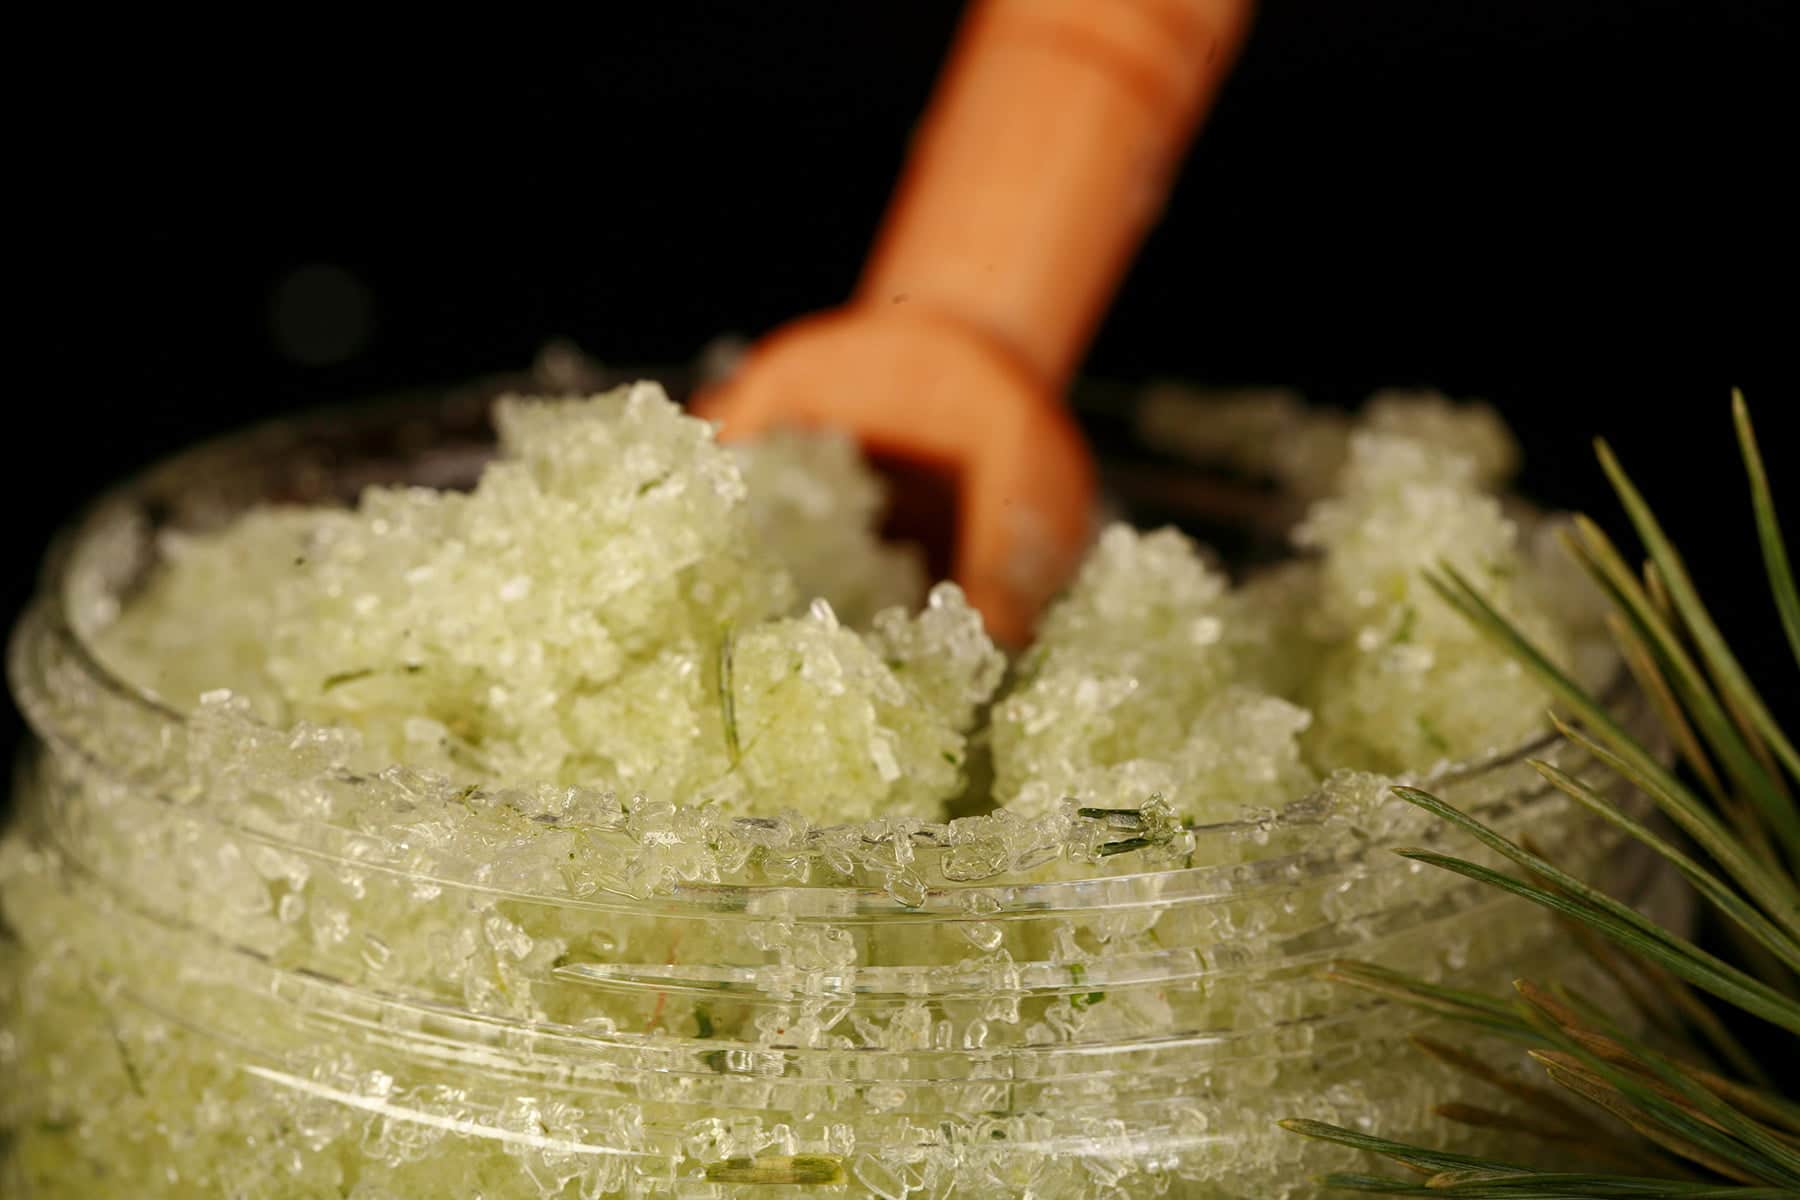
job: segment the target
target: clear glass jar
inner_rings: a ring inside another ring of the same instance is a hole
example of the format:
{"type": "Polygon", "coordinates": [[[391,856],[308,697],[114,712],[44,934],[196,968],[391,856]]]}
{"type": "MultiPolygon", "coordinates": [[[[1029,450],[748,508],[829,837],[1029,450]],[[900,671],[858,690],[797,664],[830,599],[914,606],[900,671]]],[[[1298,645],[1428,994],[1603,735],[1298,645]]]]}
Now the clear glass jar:
{"type": "MultiPolygon", "coordinates": [[[[1336,1152],[1274,1128],[1293,1115],[1457,1139],[1429,1110],[1468,1089],[1407,1045],[1427,1019],[1320,979],[1323,964],[1347,956],[1485,987],[1518,970],[1580,971],[1579,953],[1544,913],[1387,852],[1398,843],[1464,845],[1406,806],[1314,797],[1228,825],[1183,828],[1159,807],[818,829],[576,788],[472,788],[402,768],[357,774],[330,732],[278,732],[227,709],[172,713],[105,669],[92,642],[154,563],[159,530],[213,526],[252,501],[345,499],[377,479],[453,485],[470,480],[487,453],[483,394],[284,423],[192,450],[103,499],[60,542],[11,647],[11,684],[39,739],[18,780],[14,826],[0,858],[8,937],[0,941],[0,1111],[9,1194],[38,1196],[429,1197],[772,1196],[1297,1196],[1336,1152]]],[[[1436,793],[1510,831],[1528,830],[1575,870],[1641,868],[1523,764],[1536,753],[1607,789],[1605,773],[1551,740],[1426,780],[1436,793]]]]}

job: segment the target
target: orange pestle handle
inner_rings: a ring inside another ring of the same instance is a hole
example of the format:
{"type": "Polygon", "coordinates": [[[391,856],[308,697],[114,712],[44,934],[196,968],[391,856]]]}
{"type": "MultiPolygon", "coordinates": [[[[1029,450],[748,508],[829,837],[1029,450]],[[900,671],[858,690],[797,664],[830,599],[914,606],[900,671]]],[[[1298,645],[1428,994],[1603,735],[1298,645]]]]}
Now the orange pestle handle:
{"type": "Polygon", "coordinates": [[[999,639],[1022,643],[1042,605],[1072,570],[1089,536],[1094,489],[1092,456],[1059,400],[1138,245],[1156,216],[1192,132],[1229,68],[1248,26],[1251,0],[977,0],[968,12],[855,295],[845,308],[797,321],[762,340],[735,377],[697,402],[727,437],[749,436],[781,423],[838,425],[873,451],[937,464],[957,475],[959,515],[953,572],[999,639]]]}

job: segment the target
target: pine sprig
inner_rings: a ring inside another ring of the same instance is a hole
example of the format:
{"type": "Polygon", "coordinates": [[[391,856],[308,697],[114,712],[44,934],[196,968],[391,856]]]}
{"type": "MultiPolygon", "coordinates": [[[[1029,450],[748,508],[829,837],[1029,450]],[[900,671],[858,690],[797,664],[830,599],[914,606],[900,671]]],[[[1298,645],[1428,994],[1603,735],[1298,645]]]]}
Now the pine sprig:
{"type": "Polygon", "coordinates": [[[1733,392],[1734,419],[1751,486],[1752,503],[1766,568],[1782,624],[1797,665],[1800,665],[1800,595],[1789,560],[1764,466],[1742,392],[1733,392]]]}
{"type": "Polygon", "coordinates": [[[1415,848],[1399,848],[1398,855],[1459,874],[1514,894],[1582,922],[1613,941],[1703,989],[1800,1036],[1800,1000],[1786,996],[1693,943],[1665,929],[1619,901],[1569,875],[1472,818],[1426,792],[1408,787],[1395,787],[1394,794],[1467,831],[1544,882],[1539,885],[1458,857],[1415,848]]]}
{"type": "MultiPolygon", "coordinates": [[[[1649,799],[1693,844],[1692,852],[1548,761],[1530,762],[1547,782],[1668,862],[1719,917],[1738,962],[1705,949],[1550,863],[1534,846],[1513,841],[1427,792],[1399,786],[1395,794],[1469,834],[1518,873],[1433,851],[1403,847],[1398,854],[1521,897],[1557,913],[1637,1012],[1624,1017],[1571,990],[1520,980],[1505,998],[1417,979],[1366,963],[1333,963],[1328,978],[1429,1011],[1524,1048],[1555,1088],[1523,1082],[1465,1050],[1431,1039],[1416,1040],[1424,1053],[1528,1106],[1526,1117],[1459,1102],[1437,1109],[1446,1120],[1588,1149],[1594,1167],[1622,1162],[1656,1175],[1568,1172],[1441,1152],[1312,1121],[1283,1122],[1294,1132],[1382,1157],[1427,1177],[1419,1180],[1340,1172],[1322,1180],[1331,1189],[1387,1195],[1527,1198],[1800,1197],[1800,1101],[1795,1082],[1767,1072],[1704,998],[1767,1023],[1773,1040],[1800,1034],[1800,756],[1716,626],[1677,550],[1607,444],[1596,452],[1648,555],[1638,571],[1594,522],[1578,517],[1566,546],[1613,604],[1608,624],[1628,668],[1648,698],[1688,774],[1670,768],[1493,606],[1469,579],[1447,564],[1427,576],[1435,590],[1476,629],[1537,677],[1562,711],[1551,720],[1562,735],[1649,799]]],[[[1734,422],[1749,477],[1752,509],[1777,614],[1800,665],[1800,601],[1760,450],[1742,396],[1733,394],[1734,422]]]]}

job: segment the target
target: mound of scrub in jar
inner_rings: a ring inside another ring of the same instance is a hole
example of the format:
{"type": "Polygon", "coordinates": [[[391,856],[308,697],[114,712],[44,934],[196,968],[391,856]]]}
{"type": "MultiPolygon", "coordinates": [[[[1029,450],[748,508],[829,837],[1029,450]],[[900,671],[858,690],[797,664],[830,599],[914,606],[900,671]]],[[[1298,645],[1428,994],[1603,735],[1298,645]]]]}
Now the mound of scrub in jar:
{"type": "Polygon", "coordinates": [[[369,766],[400,762],[457,778],[592,784],[745,812],[793,806],[803,794],[843,820],[882,814],[934,815],[959,790],[973,712],[997,684],[1004,664],[955,586],[940,585],[916,614],[922,575],[913,557],[874,538],[881,489],[842,440],[783,436],[743,450],[718,446],[707,423],[687,417],[654,385],[640,384],[584,400],[500,401],[495,413],[501,452],[469,494],[408,487],[371,487],[354,509],[257,509],[220,532],[167,538],[164,567],[103,641],[114,667],[175,705],[189,708],[228,689],[266,723],[334,725],[356,731],[369,766]],[[860,635],[841,623],[832,602],[873,627],[860,635]]]}
{"type": "MultiPolygon", "coordinates": [[[[1305,461],[1315,498],[1294,534],[1297,558],[1232,587],[1193,542],[1169,529],[1145,535],[1122,525],[1107,529],[1069,592],[1049,610],[1009,689],[992,711],[998,798],[1019,810],[1040,813],[1069,795],[1099,807],[1136,807],[1155,794],[1191,820],[1227,820],[1249,808],[1280,807],[1341,768],[1395,774],[1506,751],[1540,729],[1548,696],[1514,661],[1486,642],[1431,589],[1425,572],[1447,562],[1480,582],[1491,600],[1550,653],[1596,683],[1611,666],[1594,593],[1572,577],[1549,522],[1536,522],[1528,538],[1495,493],[1518,459],[1509,433],[1484,405],[1455,406],[1437,395],[1383,394],[1355,421],[1331,413],[1309,418],[1282,393],[1258,393],[1225,406],[1223,446],[1245,464],[1289,483],[1295,461],[1305,461]],[[1251,444],[1259,437],[1292,440],[1300,459],[1284,457],[1277,446],[1251,444]]],[[[1172,396],[1152,402],[1160,424],[1174,425],[1172,396]]],[[[1213,406],[1189,406],[1185,419],[1200,426],[1216,415],[1213,406]]]]}
{"type": "Polygon", "coordinates": [[[1064,803],[1136,809],[1156,797],[1187,821],[1220,820],[1301,797],[1340,767],[1396,774],[1512,748],[1540,726],[1547,697],[1515,664],[1481,640],[1428,587],[1423,570],[1448,561],[1483,582],[1497,604],[1559,658],[1594,663],[1595,626],[1584,598],[1494,495],[1517,453],[1492,411],[1427,396],[1380,396],[1359,422],[1328,417],[1303,437],[1313,469],[1329,476],[1296,532],[1297,558],[1237,585],[1178,531],[1109,527],[1002,687],[1007,664],[954,584],[937,584],[921,609],[918,560],[876,538],[882,486],[841,438],[793,433],[730,449],[648,383],[583,400],[503,400],[495,411],[501,451],[471,493],[372,487],[354,509],[256,509],[222,531],[168,537],[163,567],[102,639],[112,666],[179,707],[238,696],[262,722],[353,729],[370,766],[401,762],[457,779],[590,785],[748,815],[792,811],[822,825],[881,816],[941,819],[952,800],[965,812],[994,802],[1031,817],[1064,803]]]}

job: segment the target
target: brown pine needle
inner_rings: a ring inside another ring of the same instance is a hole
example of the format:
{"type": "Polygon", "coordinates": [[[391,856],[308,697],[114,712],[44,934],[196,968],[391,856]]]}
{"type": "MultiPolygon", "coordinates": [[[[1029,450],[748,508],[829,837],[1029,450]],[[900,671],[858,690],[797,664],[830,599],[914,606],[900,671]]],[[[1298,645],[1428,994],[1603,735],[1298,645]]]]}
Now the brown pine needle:
{"type": "Polygon", "coordinates": [[[1409,1039],[1416,1047],[1442,1062],[1533,1106],[1592,1133],[1604,1129],[1590,1114],[1565,1100],[1555,1092],[1501,1072],[1471,1053],[1424,1035],[1414,1035],[1409,1039]]]}
{"type": "MultiPolygon", "coordinates": [[[[1583,1024],[1572,1009],[1530,981],[1519,981],[1515,986],[1528,1001],[1554,1019],[1569,1037],[1595,1057],[1626,1069],[1641,1077],[1644,1083],[1670,1101],[1690,1110],[1696,1118],[1723,1130],[1717,1122],[1695,1110],[1687,1099],[1661,1081],[1637,1053],[1618,1040],[1583,1024]]],[[[1784,1111],[1755,1089],[1735,1082],[1708,1069],[1679,1059],[1663,1056],[1665,1063],[1699,1086],[1739,1108],[1755,1110],[1758,1116],[1772,1119],[1776,1125],[1796,1128],[1796,1114],[1784,1111]]],[[[1770,1128],[1772,1136],[1787,1137],[1780,1129],[1770,1128]]]]}
{"type": "MultiPolygon", "coordinates": [[[[1674,605],[1654,564],[1646,563],[1646,586],[1641,588],[1617,548],[1605,532],[1589,518],[1579,514],[1572,519],[1578,536],[1567,541],[1577,548],[1578,558],[1623,611],[1633,612],[1664,653],[1675,674],[1719,750],[1722,724],[1729,719],[1738,729],[1745,718],[1732,696],[1741,689],[1719,686],[1713,659],[1701,652],[1679,606],[1674,605]],[[1661,604],[1646,593],[1653,587],[1662,597],[1661,604]]],[[[1754,786],[1755,780],[1746,773],[1742,759],[1726,762],[1727,769],[1743,786],[1754,786]]]]}
{"type": "Polygon", "coordinates": [[[1562,999],[1528,979],[1514,980],[1514,988],[1529,1004],[1538,1009],[1566,1031],[1572,1033],[1590,1031],[1575,1010],[1562,999]]]}
{"type": "Polygon", "coordinates": [[[1634,678],[1656,706],[1659,718],[1674,740],[1678,751],[1699,777],[1712,797],[1723,805],[1727,793],[1667,682],[1641,638],[1616,610],[1606,614],[1605,623],[1634,678]]]}
{"type": "MultiPolygon", "coordinates": [[[[1685,981],[1678,979],[1654,964],[1633,959],[1625,959],[1661,994],[1666,996],[1674,1004],[1689,1027],[1698,1031],[1718,1054],[1747,1078],[1771,1087],[1774,1081],[1731,1031],[1685,981]]],[[[1608,944],[1607,949],[1616,955],[1617,951],[1608,944]]]]}
{"type": "Polygon", "coordinates": [[[1426,1179],[1425,1186],[1432,1189],[1448,1189],[1467,1184],[1488,1182],[1516,1177],[1515,1173],[1476,1169],[1463,1169],[1440,1172],[1426,1179]]]}
{"type": "Polygon", "coordinates": [[[1519,1115],[1460,1102],[1448,1102],[1434,1107],[1433,1112],[1447,1120],[1470,1126],[1525,1134],[1551,1141],[1586,1142],[1589,1136],[1583,1131],[1557,1127],[1519,1115]]]}
{"type": "MultiPolygon", "coordinates": [[[[1708,680],[1746,745],[1767,770],[1771,783],[1785,796],[1791,796],[1775,760],[1753,722],[1741,705],[1729,680],[1719,678],[1716,671],[1708,670],[1708,680]]],[[[1645,560],[1642,567],[1645,587],[1660,616],[1685,649],[1699,650],[1693,633],[1672,602],[1661,574],[1653,560],[1645,560]]],[[[1617,613],[1608,613],[1608,624],[1617,617],[1617,613]]]]}
{"type": "Polygon", "coordinates": [[[1580,947],[1619,988],[1647,1021],[1666,1035],[1677,1039],[1683,1034],[1681,1023],[1668,992],[1659,981],[1652,983],[1641,961],[1625,955],[1585,924],[1569,917],[1559,917],[1559,924],[1570,934],[1580,947]]]}
{"type": "Polygon", "coordinates": [[[1712,1154],[1647,1117],[1609,1083],[1572,1056],[1553,1051],[1535,1050],[1530,1052],[1531,1057],[1541,1063],[1553,1080],[1604,1109],[1646,1138],[1667,1151],[1725,1177],[1747,1185],[1761,1182],[1731,1163],[1712,1154]]]}
{"type": "Polygon", "coordinates": [[[1641,964],[1646,973],[1659,972],[1664,976],[1662,985],[1692,1026],[1700,1032],[1716,1051],[1748,1078],[1761,1084],[1772,1086],[1774,1081],[1716,1014],[1685,982],[1668,975],[1653,964],[1641,964]]]}
{"type": "Polygon", "coordinates": [[[1773,788],[1785,799],[1792,800],[1792,794],[1783,775],[1765,741],[1732,689],[1718,686],[1715,680],[1715,687],[1727,711],[1752,755],[1761,763],[1773,788]]]}
{"type": "Polygon", "coordinates": [[[1789,1143],[1800,1144],[1800,1114],[1791,1107],[1784,1107],[1764,1092],[1710,1072],[1675,1064],[1689,1078],[1765,1126],[1771,1135],[1789,1143]]]}
{"type": "Polygon", "coordinates": [[[1646,559],[1642,565],[1642,573],[1645,590],[1657,612],[1668,626],[1680,635],[1685,635],[1685,631],[1676,616],[1675,610],[1660,572],[1653,561],[1646,559]]]}

